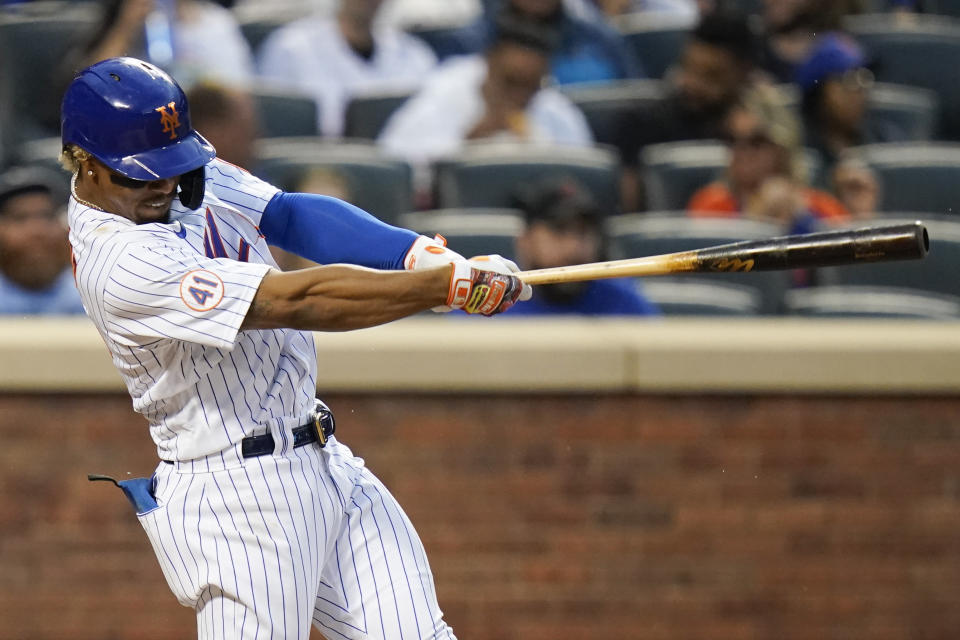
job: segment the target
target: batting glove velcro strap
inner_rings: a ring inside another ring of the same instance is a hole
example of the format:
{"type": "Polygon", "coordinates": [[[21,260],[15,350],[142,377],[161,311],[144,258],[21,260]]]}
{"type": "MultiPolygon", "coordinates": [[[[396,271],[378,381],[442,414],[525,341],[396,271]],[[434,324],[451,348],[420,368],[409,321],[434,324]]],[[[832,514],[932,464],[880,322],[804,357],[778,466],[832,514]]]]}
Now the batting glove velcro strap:
{"type": "Polygon", "coordinates": [[[421,235],[413,242],[404,259],[404,269],[409,270],[442,266],[458,260],[464,260],[463,256],[458,253],[446,248],[446,240],[438,234],[434,239],[421,235]]]}
{"type": "Polygon", "coordinates": [[[523,290],[523,284],[517,277],[475,267],[470,261],[458,261],[453,264],[447,306],[454,309],[463,309],[466,313],[490,316],[505,311],[511,307],[520,296],[523,290]]]}

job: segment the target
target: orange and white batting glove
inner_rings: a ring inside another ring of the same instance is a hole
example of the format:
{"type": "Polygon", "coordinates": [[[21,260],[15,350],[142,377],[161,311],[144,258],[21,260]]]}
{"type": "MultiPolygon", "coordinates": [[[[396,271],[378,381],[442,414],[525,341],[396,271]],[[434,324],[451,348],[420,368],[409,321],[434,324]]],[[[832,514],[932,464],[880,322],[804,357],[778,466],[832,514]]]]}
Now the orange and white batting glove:
{"type": "Polygon", "coordinates": [[[439,235],[432,238],[421,235],[413,242],[404,259],[404,269],[410,270],[442,266],[458,260],[465,260],[464,256],[446,247],[446,239],[439,235]]]}
{"type": "MultiPolygon", "coordinates": [[[[510,276],[520,272],[520,269],[515,262],[498,254],[489,254],[491,255],[475,256],[470,258],[470,262],[477,268],[484,270],[491,271],[510,276]]],[[[532,286],[524,283],[517,301],[523,301],[529,300],[532,296],[532,286]]]]}
{"type": "MultiPolygon", "coordinates": [[[[445,238],[438,234],[433,238],[421,235],[413,242],[404,259],[404,266],[406,270],[411,270],[443,266],[458,261],[467,260],[460,254],[447,248],[445,238]]],[[[438,306],[430,309],[435,312],[442,313],[452,311],[452,306],[438,306]]]]}
{"type": "Polygon", "coordinates": [[[454,309],[463,309],[466,313],[490,316],[505,311],[511,307],[519,300],[528,300],[532,294],[532,288],[513,275],[518,269],[514,263],[498,255],[477,257],[467,261],[457,261],[453,263],[447,306],[454,309]]]}

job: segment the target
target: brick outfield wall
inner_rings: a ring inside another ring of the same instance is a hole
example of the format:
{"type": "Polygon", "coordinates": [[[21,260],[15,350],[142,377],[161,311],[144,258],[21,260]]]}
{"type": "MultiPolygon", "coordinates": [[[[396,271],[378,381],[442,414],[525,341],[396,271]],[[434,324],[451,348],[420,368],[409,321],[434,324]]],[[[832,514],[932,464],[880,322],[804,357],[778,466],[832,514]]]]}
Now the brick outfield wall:
{"type": "MultiPolygon", "coordinates": [[[[392,488],[417,526],[431,558],[442,607],[461,640],[635,639],[944,639],[960,637],[960,398],[901,398],[589,396],[383,396],[339,395],[326,398],[339,416],[340,434],[392,488]]],[[[4,396],[0,401],[0,639],[162,639],[195,637],[193,613],[179,606],[168,591],[145,537],[116,488],[85,481],[86,472],[148,474],[156,461],[142,419],[132,414],[126,396],[4,396]]]]}

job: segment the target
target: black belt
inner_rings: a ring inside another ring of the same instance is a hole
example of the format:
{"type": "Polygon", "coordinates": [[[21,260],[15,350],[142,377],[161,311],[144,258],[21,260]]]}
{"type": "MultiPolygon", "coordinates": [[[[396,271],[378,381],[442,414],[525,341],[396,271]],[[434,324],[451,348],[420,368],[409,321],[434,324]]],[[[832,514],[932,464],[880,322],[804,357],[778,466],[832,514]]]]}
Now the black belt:
{"type": "MultiPolygon", "coordinates": [[[[335,423],[332,412],[321,410],[312,421],[292,429],[293,439],[293,449],[318,441],[322,448],[326,445],[328,437],[335,432],[335,423]]],[[[275,442],[272,434],[245,437],[241,443],[241,451],[244,458],[255,457],[274,453],[275,447],[275,442]]]]}
{"type": "MultiPolygon", "coordinates": [[[[335,422],[333,414],[329,410],[321,409],[311,421],[300,426],[292,429],[293,439],[293,447],[298,448],[317,441],[322,448],[326,445],[328,438],[335,433],[335,422]]],[[[271,434],[245,437],[241,442],[241,452],[243,458],[248,458],[271,454],[275,451],[275,440],[271,434]]],[[[174,462],[163,460],[169,464],[174,462]]]]}

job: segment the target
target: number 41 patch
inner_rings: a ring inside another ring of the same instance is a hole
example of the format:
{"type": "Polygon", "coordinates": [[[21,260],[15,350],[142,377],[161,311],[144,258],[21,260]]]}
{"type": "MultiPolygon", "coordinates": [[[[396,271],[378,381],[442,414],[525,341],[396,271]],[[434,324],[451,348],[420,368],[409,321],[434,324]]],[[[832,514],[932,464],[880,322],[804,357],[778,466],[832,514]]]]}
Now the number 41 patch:
{"type": "Polygon", "coordinates": [[[222,279],[216,274],[206,270],[196,270],[189,273],[180,281],[180,296],[188,307],[195,311],[208,311],[216,308],[223,298],[225,293],[225,288],[222,279]]]}

